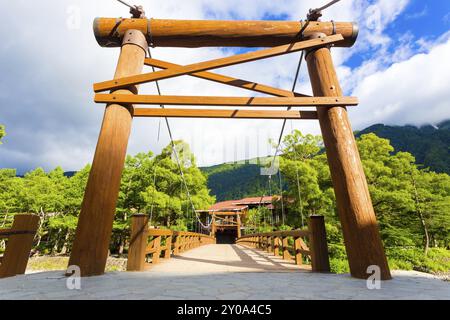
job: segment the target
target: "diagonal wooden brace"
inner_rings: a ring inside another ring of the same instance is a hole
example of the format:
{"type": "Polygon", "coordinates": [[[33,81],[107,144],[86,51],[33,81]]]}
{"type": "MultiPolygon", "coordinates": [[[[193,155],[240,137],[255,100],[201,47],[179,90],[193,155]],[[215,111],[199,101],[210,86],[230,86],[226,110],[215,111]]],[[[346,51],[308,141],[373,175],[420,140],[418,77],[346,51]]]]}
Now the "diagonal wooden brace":
{"type": "MultiPolygon", "coordinates": [[[[266,85],[253,82],[228,76],[210,72],[203,71],[199,72],[190,74],[190,76],[196,77],[201,79],[208,80],[227,85],[239,88],[272,95],[282,97],[311,97],[307,95],[273,87],[266,85]]],[[[145,61],[145,65],[151,66],[163,69],[176,68],[182,67],[183,66],[172,63],[152,58],[146,58],[145,61]]]]}
{"type": "Polygon", "coordinates": [[[245,53],[223,58],[192,64],[186,66],[164,70],[116,79],[94,84],[94,91],[99,92],[109,90],[114,90],[134,85],[166,79],[202,71],[235,65],[241,63],[254,61],[300,51],[310,49],[326,46],[336,43],[344,39],[342,35],[338,34],[329,37],[300,41],[290,44],[267,49],[260,50],[253,52],[245,53]]]}

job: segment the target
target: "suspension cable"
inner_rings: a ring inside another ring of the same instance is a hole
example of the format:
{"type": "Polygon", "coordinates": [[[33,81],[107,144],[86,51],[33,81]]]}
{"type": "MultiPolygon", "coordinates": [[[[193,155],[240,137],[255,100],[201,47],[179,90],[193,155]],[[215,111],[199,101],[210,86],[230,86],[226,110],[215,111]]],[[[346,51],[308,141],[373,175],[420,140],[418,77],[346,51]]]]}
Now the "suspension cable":
{"type": "MultiPolygon", "coordinates": [[[[300,38],[303,39],[303,33],[307,26],[309,25],[310,21],[317,21],[322,15],[322,11],[341,1],[342,0],[334,0],[319,8],[314,9],[310,9],[307,15],[307,20],[305,25],[301,29],[299,33],[300,38]]],[[[272,169],[274,165],[279,152],[287,121],[287,119],[284,119],[283,122],[277,145],[271,166],[272,169]]],[[[303,60],[305,53],[304,49],[301,53],[299,61],[297,67],[292,88],[292,92],[295,93],[303,60]]],[[[297,176],[297,180],[299,196],[300,196],[300,189],[299,182],[298,167],[296,172],[297,176]]],[[[302,207],[301,212],[302,226],[304,225],[302,207]]],[[[283,203],[283,192],[281,186],[281,200],[283,203]]],[[[287,108],[288,111],[292,109],[292,105],[287,108]]],[[[280,176],[280,187],[281,185],[281,174],[280,176]]],[[[282,202],[282,211],[284,207],[282,202]]],[[[299,199],[300,203],[301,201],[300,197],[299,199]]],[[[292,119],[291,124],[292,126],[292,119]]]]}
{"type": "MultiPolygon", "coordinates": [[[[298,167],[299,166],[295,165],[296,171],[296,177],[298,193],[299,202],[300,208],[301,224],[302,228],[305,226],[304,221],[303,209],[303,205],[301,193],[301,188],[299,178],[299,172],[298,167]]],[[[293,132],[293,130],[292,119],[290,122],[291,128],[291,132],[293,132]]]]}
{"type": "Polygon", "coordinates": [[[322,11],[341,1],[342,0],[334,0],[330,2],[319,8],[314,9],[310,9],[308,14],[307,17],[309,21],[318,21],[318,20],[322,15],[322,11]]]}
{"type": "Polygon", "coordinates": [[[281,197],[282,221],[282,225],[286,224],[285,223],[285,212],[284,207],[283,192],[282,179],[281,175],[281,171],[279,170],[278,172],[280,188],[281,197]]]}
{"type": "MultiPolygon", "coordinates": [[[[195,216],[201,226],[205,229],[209,229],[212,224],[204,225],[201,221],[195,208],[185,177],[184,172],[182,168],[178,153],[175,145],[171,128],[169,121],[167,117],[164,117],[170,140],[171,147],[179,170],[182,181],[184,185],[189,202],[195,216]]],[[[154,81],[157,89],[158,95],[162,96],[161,90],[159,85],[159,81],[154,81]]],[[[150,47],[148,49],[148,53],[150,60],[152,57],[150,47]]],[[[155,72],[155,67],[152,66],[152,71],[155,72]]],[[[159,106],[164,109],[165,108],[164,104],[159,106]]]]}
{"type": "MultiPolygon", "coordinates": [[[[164,116],[170,140],[171,148],[177,164],[180,174],[182,180],[182,184],[184,185],[189,202],[194,214],[196,219],[201,226],[205,229],[210,229],[211,223],[208,225],[204,225],[201,221],[195,208],[185,177],[174,141],[169,121],[167,117],[164,116]]],[[[133,16],[133,18],[145,18],[145,13],[142,6],[131,5],[126,2],[122,0],[117,0],[117,1],[130,8],[130,12],[133,16]]],[[[155,81],[156,88],[159,96],[161,96],[161,90],[159,85],[159,81],[155,81]]],[[[150,47],[146,50],[148,51],[149,58],[152,58],[150,47]]],[[[158,131],[158,140],[160,133],[161,122],[159,122],[158,131]]],[[[151,66],[153,72],[156,71],[154,66],[151,66]]],[[[164,109],[165,108],[164,104],[159,106],[164,109]]],[[[153,211],[153,205],[151,209],[153,211]]]]}

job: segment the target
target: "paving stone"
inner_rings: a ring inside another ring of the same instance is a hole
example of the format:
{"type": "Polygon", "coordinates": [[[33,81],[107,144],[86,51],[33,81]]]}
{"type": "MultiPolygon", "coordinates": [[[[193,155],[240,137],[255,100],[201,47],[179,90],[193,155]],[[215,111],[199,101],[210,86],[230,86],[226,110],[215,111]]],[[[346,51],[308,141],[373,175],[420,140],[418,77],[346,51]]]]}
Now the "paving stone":
{"type": "Polygon", "coordinates": [[[365,280],[355,279],[347,275],[323,274],[312,273],[297,266],[291,261],[285,261],[253,249],[243,249],[239,246],[225,245],[210,245],[197,248],[174,258],[156,265],[144,272],[113,272],[100,276],[81,279],[82,290],[66,290],[66,278],[62,271],[40,272],[0,280],[0,299],[22,299],[41,300],[45,299],[70,300],[86,299],[91,300],[147,299],[152,300],[207,300],[211,299],[264,300],[273,299],[298,300],[321,299],[368,299],[379,300],[412,299],[416,300],[439,299],[450,300],[450,282],[444,282],[431,275],[418,272],[398,271],[393,272],[394,279],[390,281],[382,281],[382,290],[368,290],[365,280]]]}

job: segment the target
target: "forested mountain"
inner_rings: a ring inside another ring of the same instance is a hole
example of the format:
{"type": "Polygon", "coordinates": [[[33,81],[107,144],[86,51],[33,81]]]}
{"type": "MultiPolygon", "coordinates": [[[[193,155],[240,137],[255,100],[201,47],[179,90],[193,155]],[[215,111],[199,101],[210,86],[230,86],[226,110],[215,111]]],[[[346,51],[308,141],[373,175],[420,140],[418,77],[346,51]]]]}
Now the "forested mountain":
{"type": "Polygon", "coordinates": [[[396,152],[401,151],[408,152],[414,155],[417,163],[429,167],[432,171],[450,174],[450,120],[447,120],[436,126],[427,125],[421,127],[409,126],[388,126],[381,124],[377,124],[357,133],[358,137],[364,134],[373,133],[382,138],[389,139],[396,152]]]}
{"type": "MultiPolygon", "coordinates": [[[[370,133],[375,133],[378,137],[389,139],[396,152],[401,151],[408,152],[415,156],[417,163],[429,168],[433,171],[437,172],[450,174],[450,119],[441,123],[435,127],[430,125],[420,127],[410,126],[388,126],[381,124],[377,124],[363,130],[355,133],[357,137],[370,133]]],[[[245,197],[267,195],[271,192],[274,194],[279,191],[279,182],[278,177],[274,177],[270,187],[268,177],[260,175],[260,166],[254,161],[246,162],[242,161],[235,164],[226,163],[209,167],[200,168],[208,177],[208,186],[211,190],[211,194],[216,196],[217,201],[233,199],[239,199],[245,197]]]]}
{"type": "MultiPolygon", "coordinates": [[[[274,180],[270,184],[268,176],[260,175],[261,166],[258,161],[254,161],[250,161],[234,163],[226,163],[209,167],[200,168],[202,172],[208,176],[208,186],[211,190],[211,194],[216,196],[216,200],[220,201],[232,199],[240,199],[246,197],[259,196],[273,194],[279,192],[279,182],[277,177],[273,177],[274,180]]],[[[263,163],[265,159],[261,159],[263,163]]]]}

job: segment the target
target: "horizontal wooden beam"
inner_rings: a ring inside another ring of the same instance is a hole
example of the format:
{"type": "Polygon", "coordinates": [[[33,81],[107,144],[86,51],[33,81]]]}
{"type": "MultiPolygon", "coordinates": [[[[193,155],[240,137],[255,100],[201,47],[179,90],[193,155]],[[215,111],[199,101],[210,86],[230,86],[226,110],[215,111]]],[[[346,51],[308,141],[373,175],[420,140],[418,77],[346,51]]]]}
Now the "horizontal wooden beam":
{"type": "Polygon", "coordinates": [[[318,22],[292,21],[250,21],[198,20],[134,19],[98,18],[94,22],[94,34],[99,44],[104,47],[120,47],[125,32],[130,29],[137,29],[147,36],[147,41],[156,47],[272,47],[297,41],[302,29],[304,37],[308,37],[315,33],[322,33],[326,35],[342,34],[345,40],[338,43],[337,46],[350,47],[356,42],[358,34],[358,24],[350,22],[328,22],[322,21],[318,22]]]}
{"type": "Polygon", "coordinates": [[[98,103],[117,103],[132,104],[155,105],[186,105],[209,106],[251,106],[270,107],[303,106],[327,107],[338,106],[354,106],[358,104],[358,99],[354,97],[234,97],[202,96],[170,96],[148,95],[112,94],[96,94],[94,100],[98,103]]]}
{"type": "Polygon", "coordinates": [[[297,42],[268,49],[264,49],[252,52],[235,55],[228,57],[211,60],[193,64],[177,68],[172,68],[155,72],[126,77],[107,81],[94,84],[94,91],[99,92],[109,90],[114,90],[134,85],[160,80],[167,79],[179,76],[207,70],[225,67],[242,63],[254,61],[300,51],[324,46],[336,43],[343,40],[342,34],[327,37],[297,42]]]}
{"type": "MultiPolygon", "coordinates": [[[[218,110],[196,109],[184,109],[140,108],[134,108],[134,117],[156,117],[179,118],[217,118],[240,119],[280,119],[305,120],[318,119],[317,111],[281,111],[259,110],[218,110]]],[[[213,213],[217,215],[217,212],[213,213]]]]}
{"type": "MultiPolygon", "coordinates": [[[[308,95],[303,94],[290,91],[269,86],[245,80],[231,77],[215,73],[203,71],[202,72],[194,73],[190,74],[191,76],[203,79],[212,81],[223,84],[257,92],[269,94],[274,96],[285,97],[308,97],[308,95]]],[[[183,66],[172,63],[156,59],[150,58],[152,59],[145,59],[145,65],[151,66],[163,69],[182,67],[183,66]]]]}

